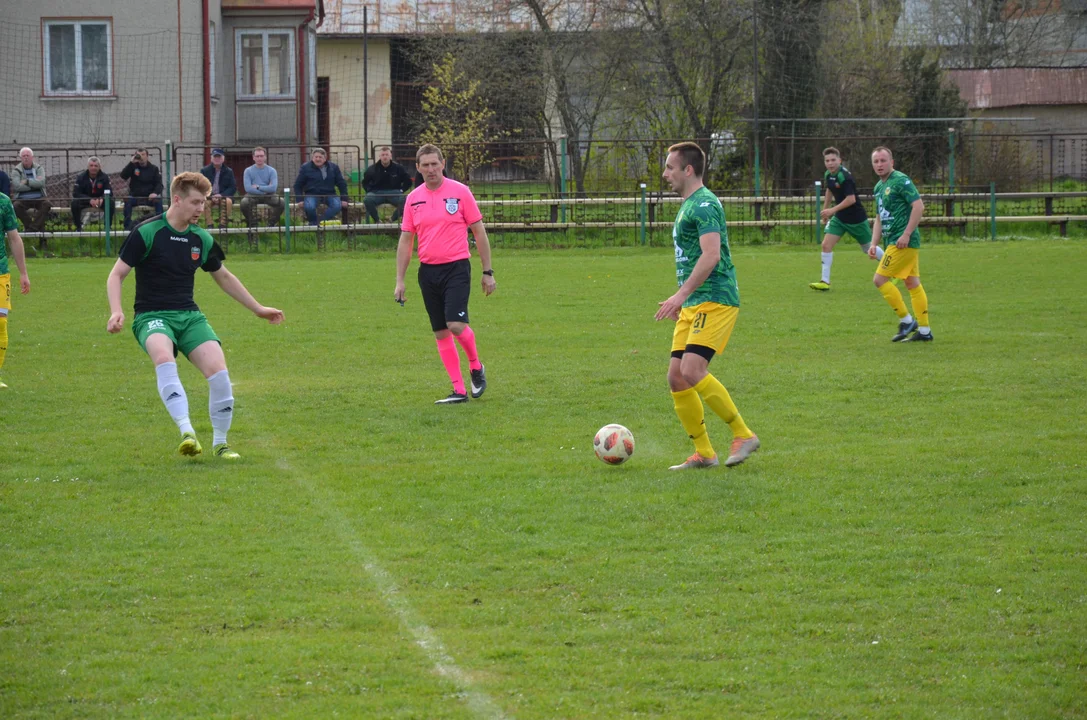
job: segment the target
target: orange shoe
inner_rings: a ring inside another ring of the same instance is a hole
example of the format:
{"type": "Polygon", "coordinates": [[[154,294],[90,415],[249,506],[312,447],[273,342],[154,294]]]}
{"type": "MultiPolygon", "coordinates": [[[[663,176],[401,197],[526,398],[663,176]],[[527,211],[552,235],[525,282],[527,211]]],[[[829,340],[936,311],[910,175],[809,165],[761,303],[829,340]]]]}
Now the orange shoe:
{"type": "Polygon", "coordinates": [[[733,439],[730,448],[730,453],[725,463],[726,467],[732,467],[742,463],[752,454],[758,450],[761,444],[757,436],[753,435],[749,438],[743,438],[737,437],[733,439]]]}
{"type": "Polygon", "coordinates": [[[669,467],[670,470],[680,470],[706,468],[714,467],[720,464],[719,458],[716,455],[710,458],[705,458],[696,452],[683,463],[669,467]]]}

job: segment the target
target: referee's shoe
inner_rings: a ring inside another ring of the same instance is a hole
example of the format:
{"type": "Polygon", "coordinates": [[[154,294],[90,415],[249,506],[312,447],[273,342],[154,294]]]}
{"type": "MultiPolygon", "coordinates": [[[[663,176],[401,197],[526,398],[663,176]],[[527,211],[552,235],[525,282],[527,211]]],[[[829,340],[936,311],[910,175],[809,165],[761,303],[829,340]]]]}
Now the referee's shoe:
{"type": "Polygon", "coordinates": [[[487,387],[487,382],[485,372],[485,367],[481,363],[481,368],[477,370],[471,370],[471,397],[476,400],[483,395],[487,387]]]}
{"type": "Polygon", "coordinates": [[[435,404],[455,404],[468,402],[468,394],[457,393],[454,391],[444,398],[435,401],[435,404]]]}

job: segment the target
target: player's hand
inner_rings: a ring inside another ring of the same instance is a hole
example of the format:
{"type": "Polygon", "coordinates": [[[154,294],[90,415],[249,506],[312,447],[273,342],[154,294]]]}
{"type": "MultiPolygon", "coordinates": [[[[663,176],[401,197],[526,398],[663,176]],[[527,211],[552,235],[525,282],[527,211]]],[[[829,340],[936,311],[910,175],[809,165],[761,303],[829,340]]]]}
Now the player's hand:
{"type": "Polygon", "coordinates": [[[20,279],[20,286],[22,294],[25,295],[29,293],[31,285],[28,276],[22,275],[20,279]]]}
{"type": "Polygon", "coordinates": [[[659,304],[660,307],[655,316],[655,320],[659,321],[667,318],[677,322],[685,298],[682,297],[677,293],[659,304]]]}
{"type": "Polygon", "coordinates": [[[909,240],[909,236],[905,234],[899,237],[895,244],[898,249],[904,249],[908,247],[909,240]]]}
{"type": "Polygon", "coordinates": [[[406,300],[406,290],[404,282],[397,282],[394,291],[394,300],[402,305],[406,300]]]}
{"type": "Polygon", "coordinates": [[[270,307],[261,306],[255,313],[257,316],[267,320],[273,325],[277,325],[282,323],[284,319],[284,313],[278,309],[270,307]]]}
{"type": "Polygon", "coordinates": [[[107,324],[107,331],[112,334],[115,334],[119,332],[123,329],[124,321],[125,317],[123,312],[120,312],[112,314],[107,324]]]}
{"type": "Polygon", "coordinates": [[[822,209],[820,215],[821,221],[825,223],[830,221],[829,220],[833,217],[834,213],[831,209],[822,209]]]}
{"type": "Polygon", "coordinates": [[[875,259],[877,256],[877,244],[874,242],[868,246],[867,253],[870,258],[875,259]]]}
{"type": "Polygon", "coordinates": [[[485,296],[488,296],[494,292],[496,288],[496,281],[493,276],[487,275],[482,275],[482,288],[485,296]]]}

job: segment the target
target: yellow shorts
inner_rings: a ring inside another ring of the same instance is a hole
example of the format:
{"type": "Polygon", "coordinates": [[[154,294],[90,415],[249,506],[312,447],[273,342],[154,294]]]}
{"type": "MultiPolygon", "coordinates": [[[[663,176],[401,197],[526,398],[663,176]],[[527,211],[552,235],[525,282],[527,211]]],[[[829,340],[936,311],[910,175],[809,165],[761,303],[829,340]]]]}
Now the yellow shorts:
{"type": "Polygon", "coordinates": [[[887,248],[884,256],[877,269],[877,274],[887,277],[904,279],[911,276],[919,277],[919,250],[915,248],[907,248],[901,249],[893,244],[887,248]]]}
{"type": "Polygon", "coordinates": [[[737,320],[739,308],[712,302],[706,302],[682,309],[675,327],[672,345],[672,353],[683,352],[688,345],[697,345],[713,349],[717,354],[724,350],[737,320]]]}
{"type": "Polygon", "coordinates": [[[0,275],[0,309],[5,310],[11,310],[11,278],[10,273],[6,274],[0,275]]]}

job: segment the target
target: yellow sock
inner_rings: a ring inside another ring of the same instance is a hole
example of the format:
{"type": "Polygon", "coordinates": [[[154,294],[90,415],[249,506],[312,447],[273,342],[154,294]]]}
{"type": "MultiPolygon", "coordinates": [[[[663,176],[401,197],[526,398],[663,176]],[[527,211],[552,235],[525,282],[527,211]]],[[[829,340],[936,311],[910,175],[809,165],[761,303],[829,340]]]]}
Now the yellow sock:
{"type": "Polygon", "coordinates": [[[887,282],[878,288],[880,292],[899,318],[903,318],[909,315],[901,293],[892,282],[887,282]]]}
{"type": "Polygon", "coordinates": [[[8,343],[7,318],[5,315],[0,315],[0,369],[2,369],[4,362],[8,343]]]}
{"type": "Polygon", "coordinates": [[[913,312],[919,326],[924,327],[929,327],[929,319],[927,295],[921,284],[910,290],[911,300],[913,312]]]}
{"type": "Polygon", "coordinates": [[[704,409],[698,394],[695,390],[689,389],[671,393],[673,398],[676,413],[685,430],[693,441],[697,452],[703,457],[711,458],[716,455],[708,436],[704,421],[704,409]]]}
{"type": "Polygon", "coordinates": [[[697,392],[716,414],[724,420],[731,428],[735,437],[750,438],[753,434],[744,422],[730,396],[726,388],[711,374],[707,374],[693,389],[697,392]]]}

